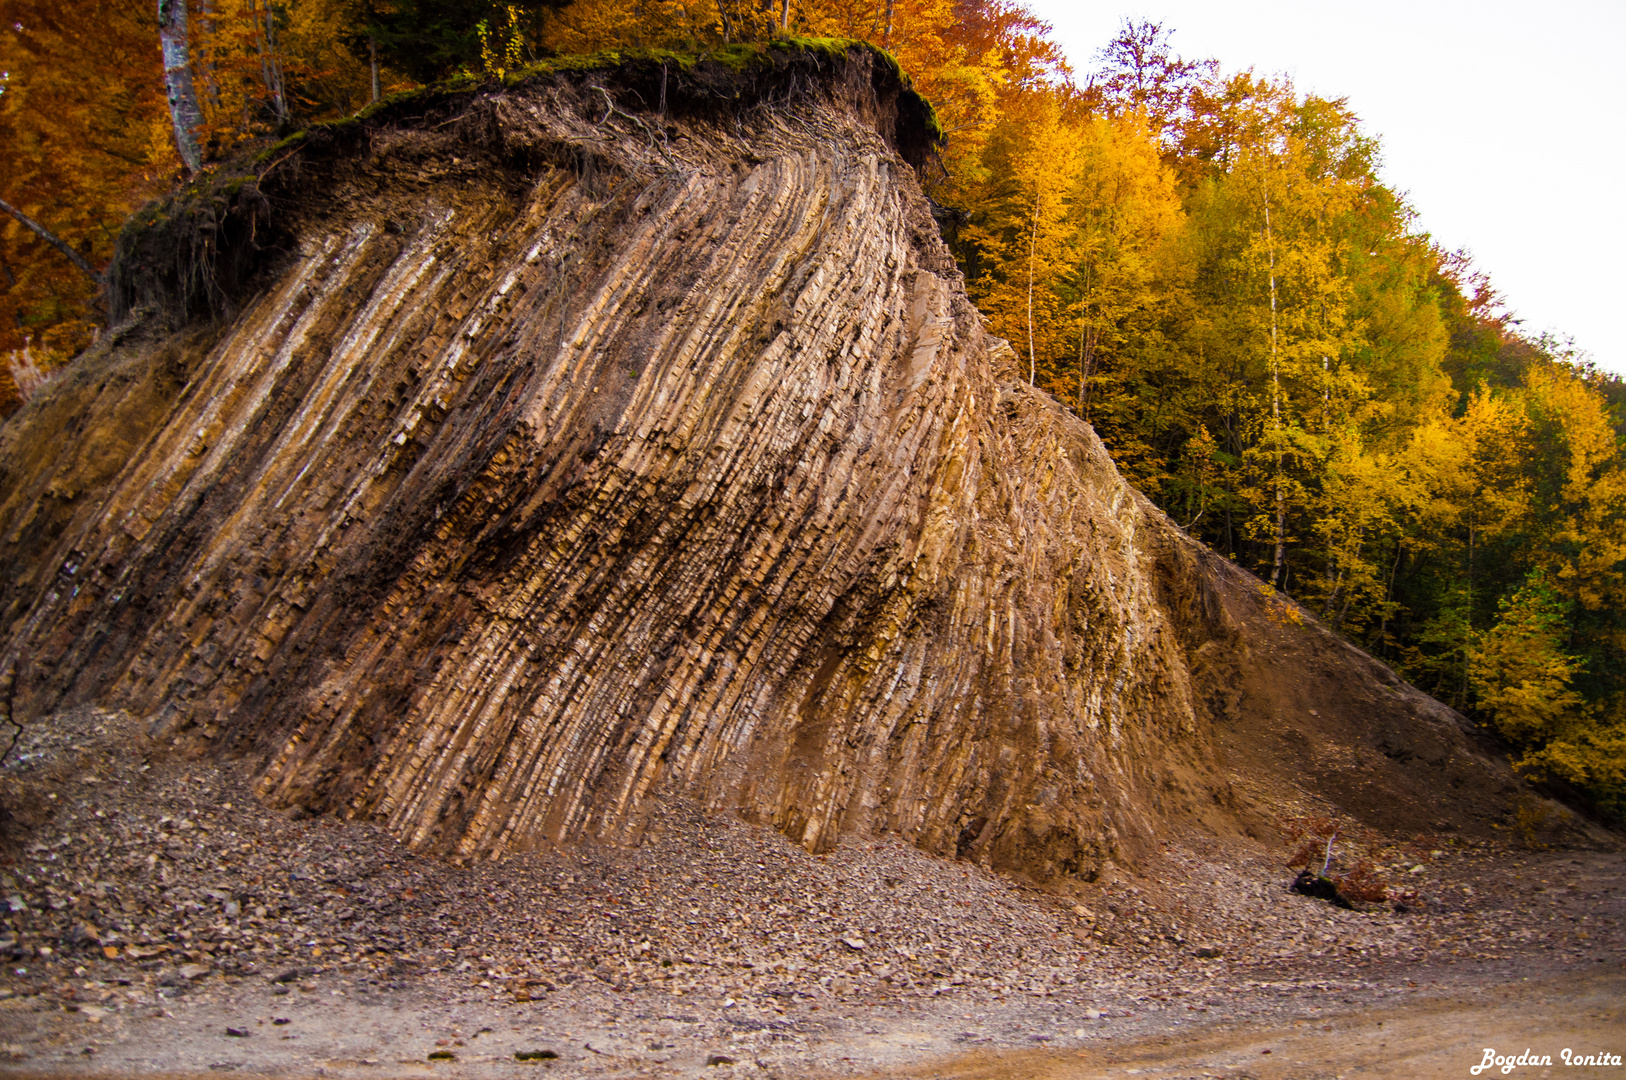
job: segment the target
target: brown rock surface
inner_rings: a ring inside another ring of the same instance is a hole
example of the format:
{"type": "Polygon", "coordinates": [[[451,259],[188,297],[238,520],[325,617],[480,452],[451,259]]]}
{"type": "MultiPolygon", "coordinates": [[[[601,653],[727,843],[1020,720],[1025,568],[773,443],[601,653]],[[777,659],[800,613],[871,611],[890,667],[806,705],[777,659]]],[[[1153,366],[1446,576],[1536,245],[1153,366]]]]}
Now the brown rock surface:
{"type": "Polygon", "coordinates": [[[1008,347],[984,333],[914,176],[929,145],[918,101],[872,53],[780,52],[742,74],[703,64],[686,73],[636,63],[412,100],[280,150],[184,245],[164,219],[126,239],[120,298],[145,315],[79,363],[0,430],[0,637],[25,719],[84,703],[130,711],[167,739],[251,759],[267,801],[380,822],[413,849],[469,858],[585,835],[635,837],[663,791],[774,826],[815,851],[846,833],[897,832],[914,845],[1042,878],[1095,875],[1108,858],[1134,859],[1170,818],[1247,830],[1301,797],[1390,829],[1442,823],[1472,832],[1505,809],[1514,779],[1450,713],[1185,536],[1122,480],[1091,429],[1021,382],[1008,347]],[[160,314],[241,302],[231,319],[167,332],[160,314]]]}

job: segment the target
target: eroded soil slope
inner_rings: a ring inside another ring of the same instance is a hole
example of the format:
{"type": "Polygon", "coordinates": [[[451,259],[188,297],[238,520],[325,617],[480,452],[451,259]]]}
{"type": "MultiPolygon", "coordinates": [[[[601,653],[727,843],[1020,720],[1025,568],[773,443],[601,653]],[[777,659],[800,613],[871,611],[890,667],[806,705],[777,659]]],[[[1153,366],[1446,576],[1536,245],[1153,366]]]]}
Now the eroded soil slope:
{"type": "Polygon", "coordinates": [[[769,825],[816,853],[845,835],[880,836],[1042,880],[1097,877],[1109,863],[1148,859],[1171,828],[1269,832],[1269,790],[1312,791],[1337,811],[1385,828],[1446,827],[1483,837],[1515,793],[1511,773],[1444,709],[1182,534],[1121,479],[1093,432],[1018,378],[1009,348],[986,335],[917,185],[934,136],[924,107],[882,57],[866,49],[787,45],[731,64],[643,60],[536,73],[505,85],[431,92],[274,150],[249,182],[192,193],[125,234],[118,295],[134,318],[0,431],[1,655],[25,720],[88,704],[125,711],[176,748],[243,758],[268,805],[376,823],[412,849],[467,860],[589,836],[633,840],[667,798],[769,825]]]}

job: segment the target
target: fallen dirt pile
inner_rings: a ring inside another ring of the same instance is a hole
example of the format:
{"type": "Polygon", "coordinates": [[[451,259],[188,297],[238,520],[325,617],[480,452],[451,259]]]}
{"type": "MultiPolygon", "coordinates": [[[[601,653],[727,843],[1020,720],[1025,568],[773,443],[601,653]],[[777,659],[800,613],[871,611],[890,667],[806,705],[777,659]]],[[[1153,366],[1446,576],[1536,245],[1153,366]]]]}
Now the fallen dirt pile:
{"type": "Polygon", "coordinates": [[[1390,830],[1448,827],[1485,838],[1518,789],[1504,761],[1477,744],[1460,719],[1188,539],[1124,482],[1090,429],[1019,379],[1009,347],[986,335],[916,182],[936,136],[929,111],[885,57],[858,45],[807,41],[683,63],[667,57],[581,62],[493,84],[436,89],[275,148],[248,177],[199,190],[136,220],[122,242],[119,300],[138,315],[0,429],[0,654],[25,724],[84,704],[126,711],[175,748],[245,760],[270,806],[377,823],[412,849],[467,861],[590,836],[632,840],[677,800],[771,826],[816,853],[847,835],[882,836],[1038,881],[1096,878],[1108,865],[1150,858],[1175,825],[1258,833],[1302,788],[1337,811],[1390,830]],[[167,329],[212,306],[231,319],[167,329]]]}
{"type": "MultiPolygon", "coordinates": [[[[0,874],[6,906],[0,980],[0,1053],[17,1069],[109,1073],[202,1069],[337,1075],[436,1069],[509,1076],[523,1053],[577,1075],[812,1075],[900,1068],[921,1058],[1040,1048],[1097,1063],[1148,1051],[1141,1042],[1161,1032],[1212,1063],[1237,1057],[1239,1045],[1282,1046],[1277,1028],[1312,1021],[1342,1030],[1359,1011],[1439,1009],[1441,997],[1561,977],[1567,1002],[1603,977],[1618,1006],[1626,951],[1626,869],[1617,853],[1518,853],[1499,846],[1429,836],[1405,855],[1417,896],[1403,915],[1382,904],[1349,912],[1288,892],[1284,852],[1190,836],[1165,848],[1142,875],[1114,866],[1095,883],[1041,891],[889,840],[851,843],[816,857],[766,828],[665,806],[638,848],[588,846],[461,868],[407,852],[375,826],[268,814],[234,769],[179,755],[143,737],[127,717],[81,709],[29,734],[0,777],[8,803],[37,821],[26,849],[12,853],[0,874]]],[[[1587,1011],[1565,1019],[1602,1037],[1612,1020],[1587,1011]]],[[[1055,1060],[1025,1059],[1014,1075],[1062,1074],[1055,1060]]]]}

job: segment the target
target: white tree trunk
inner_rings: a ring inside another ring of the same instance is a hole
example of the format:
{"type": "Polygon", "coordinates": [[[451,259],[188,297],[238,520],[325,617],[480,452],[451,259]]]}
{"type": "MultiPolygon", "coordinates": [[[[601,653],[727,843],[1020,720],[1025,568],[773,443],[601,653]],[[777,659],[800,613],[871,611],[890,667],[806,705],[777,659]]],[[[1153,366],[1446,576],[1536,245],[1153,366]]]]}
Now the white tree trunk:
{"type": "Polygon", "coordinates": [[[1033,305],[1037,228],[1039,216],[1039,204],[1040,194],[1036,189],[1035,196],[1035,206],[1030,241],[1030,254],[1028,272],[1027,312],[1030,366],[1030,385],[1036,385],[1035,333],[1034,328],[1033,305]]]}
{"type": "Polygon", "coordinates": [[[1285,578],[1285,505],[1283,452],[1281,446],[1281,398],[1278,335],[1278,305],[1274,255],[1274,240],[1271,226],[1268,190],[1265,186],[1261,169],[1265,227],[1269,273],[1271,328],[1270,360],[1272,425],[1276,440],[1275,457],[1275,536],[1274,555],[1270,583],[1274,587],[1281,587],[1285,578]]]}
{"type": "Polygon", "coordinates": [[[196,133],[202,122],[201,112],[197,102],[189,60],[188,19],[186,0],[159,0],[157,10],[167,95],[178,151],[189,172],[194,174],[201,170],[201,156],[196,133]]]}

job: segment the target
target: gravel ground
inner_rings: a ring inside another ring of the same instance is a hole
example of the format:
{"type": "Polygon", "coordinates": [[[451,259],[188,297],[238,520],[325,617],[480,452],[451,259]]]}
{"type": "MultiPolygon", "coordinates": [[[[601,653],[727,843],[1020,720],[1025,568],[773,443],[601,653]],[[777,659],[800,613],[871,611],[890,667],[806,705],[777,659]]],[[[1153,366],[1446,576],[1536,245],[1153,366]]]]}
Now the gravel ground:
{"type": "Polygon", "coordinates": [[[1528,851],[1433,836],[1373,845],[1373,857],[1415,897],[1348,911],[1291,892],[1281,847],[1187,835],[1139,868],[1114,867],[1098,881],[1042,890],[879,837],[814,857],[769,830],[670,804],[637,847],[592,846],[461,867],[410,854],[372,826],[277,816],[257,803],[233,766],[181,758],[152,745],[123,717],[83,709],[26,732],[1,773],[8,847],[1,868],[0,1058],[11,1070],[126,1072],[230,1070],[374,1075],[418,1070],[501,1075],[540,1068],[568,1074],[854,1074],[972,1053],[1031,1048],[1081,1054],[1153,1037],[1293,1023],[1522,984],[1623,977],[1626,862],[1618,851],[1528,851]]]}

